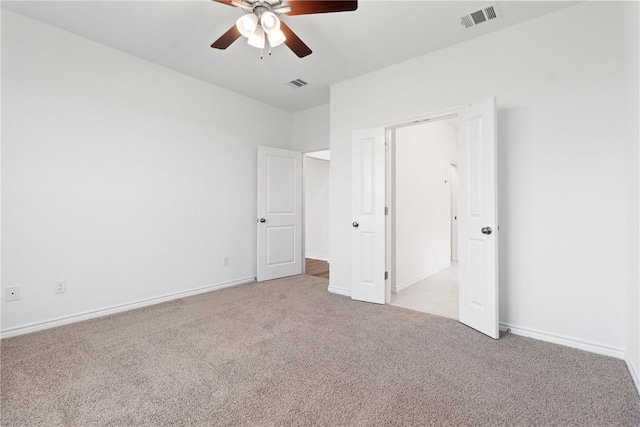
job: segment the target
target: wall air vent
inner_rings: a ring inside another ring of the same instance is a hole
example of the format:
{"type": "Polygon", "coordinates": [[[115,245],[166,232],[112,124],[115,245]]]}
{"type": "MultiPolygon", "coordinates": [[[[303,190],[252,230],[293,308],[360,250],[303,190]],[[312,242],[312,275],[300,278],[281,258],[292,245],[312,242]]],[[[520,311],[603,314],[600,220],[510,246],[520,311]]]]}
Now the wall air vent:
{"type": "Polygon", "coordinates": [[[301,88],[309,84],[307,82],[303,80],[298,78],[299,79],[296,79],[286,83],[288,85],[294,88],[301,88]]]}
{"type": "Polygon", "coordinates": [[[460,16],[460,20],[462,25],[466,28],[470,28],[482,23],[485,22],[496,19],[500,16],[497,8],[495,4],[494,4],[476,11],[460,16]]]}

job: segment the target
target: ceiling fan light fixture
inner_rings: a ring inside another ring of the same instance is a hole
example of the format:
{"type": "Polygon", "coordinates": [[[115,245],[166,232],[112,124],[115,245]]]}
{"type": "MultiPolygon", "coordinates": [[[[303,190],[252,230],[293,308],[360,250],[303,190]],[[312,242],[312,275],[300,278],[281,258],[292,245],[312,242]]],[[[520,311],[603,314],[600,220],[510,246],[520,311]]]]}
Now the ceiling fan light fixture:
{"type": "Polygon", "coordinates": [[[253,14],[245,14],[239,18],[236,22],[236,26],[238,30],[243,36],[248,37],[252,36],[256,31],[258,27],[258,18],[253,14]]]}
{"type": "Polygon", "coordinates": [[[248,37],[248,44],[259,49],[263,49],[265,45],[265,33],[262,28],[258,27],[253,34],[248,37]]]}
{"type": "Polygon", "coordinates": [[[268,34],[267,35],[270,47],[275,47],[280,45],[286,41],[286,38],[282,30],[278,30],[272,33],[268,34]]]}
{"type": "Polygon", "coordinates": [[[260,19],[261,25],[264,30],[267,34],[271,34],[279,31],[280,27],[280,21],[278,17],[274,13],[269,11],[264,11],[261,15],[260,19]]]}

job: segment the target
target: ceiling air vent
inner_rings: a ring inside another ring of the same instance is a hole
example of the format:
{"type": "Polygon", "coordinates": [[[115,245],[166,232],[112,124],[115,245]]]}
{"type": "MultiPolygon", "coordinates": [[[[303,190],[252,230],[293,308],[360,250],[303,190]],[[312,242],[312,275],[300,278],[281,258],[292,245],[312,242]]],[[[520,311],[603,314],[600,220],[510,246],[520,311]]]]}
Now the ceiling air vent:
{"type": "Polygon", "coordinates": [[[466,28],[470,28],[487,21],[494,20],[500,16],[497,9],[496,5],[491,5],[476,11],[460,16],[461,24],[466,28]]]}
{"type": "Polygon", "coordinates": [[[301,88],[309,84],[307,82],[299,78],[286,83],[288,85],[294,88],[301,88]]]}

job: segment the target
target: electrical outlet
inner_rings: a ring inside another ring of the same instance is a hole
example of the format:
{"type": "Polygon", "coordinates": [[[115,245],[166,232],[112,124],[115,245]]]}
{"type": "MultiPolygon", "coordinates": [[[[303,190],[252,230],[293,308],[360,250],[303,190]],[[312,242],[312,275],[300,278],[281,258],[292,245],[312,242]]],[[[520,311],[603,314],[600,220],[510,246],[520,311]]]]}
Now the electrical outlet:
{"type": "Polygon", "coordinates": [[[223,265],[225,266],[229,266],[229,256],[225,256],[223,259],[223,265]]]}
{"type": "Polygon", "coordinates": [[[54,282],[54,293],[56,294],[65,293],[67,284],[66,280],[59,280],[54,282]]]}
{"type": "Polygon", "coordinates": [[[20,299],[20,288],[18,287],[10,287],[6,288],[6,301],[9,302],[16,301],[20,299]]]}

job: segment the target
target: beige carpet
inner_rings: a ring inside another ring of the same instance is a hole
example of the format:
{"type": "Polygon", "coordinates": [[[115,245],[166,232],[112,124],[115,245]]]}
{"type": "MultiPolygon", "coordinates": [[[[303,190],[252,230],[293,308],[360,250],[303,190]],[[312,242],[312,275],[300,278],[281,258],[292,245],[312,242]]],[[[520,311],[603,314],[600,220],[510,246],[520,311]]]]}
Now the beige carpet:
{"type": "Polygon", "coordinates": [[[640,401],[623,361],[511,335],[504,336],[496,342],[454,321],[395,307],[360,303],[326,292],[327,280],[306,275],[263,283],[253,283],[112,316],[9,339],[1,342],[1,425],[6,426],[57,426],[218,425],[223,426],[338,425],[595,426],[640,426],[640,401]]]}

